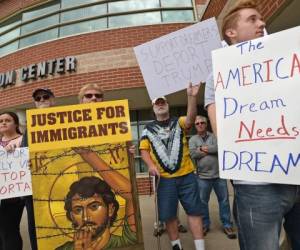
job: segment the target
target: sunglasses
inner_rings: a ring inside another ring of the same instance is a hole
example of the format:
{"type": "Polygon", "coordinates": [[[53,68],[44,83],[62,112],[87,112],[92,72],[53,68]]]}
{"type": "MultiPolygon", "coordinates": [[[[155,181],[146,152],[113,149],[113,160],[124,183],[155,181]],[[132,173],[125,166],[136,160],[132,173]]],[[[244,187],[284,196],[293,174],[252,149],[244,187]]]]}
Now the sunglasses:
{"type": "Polygon", "coordinates": [[[202,125],[207,123],[205,122],[196,122],[195,125],[197,125],[201,124],[202,125]]]}
{"type": "Polygon", "coordinates": [[[50,99],[50,95],[47,94],[43,95],[34,97],[34,99],[36,102],[40,102],[42,99],[45,100],[49,100],[50,99]]]}
{"type": "Polygon", "coordinates": [[[84,94],[84,97],[88,99],[91,99],[93,96],[98,99],[103,98],[103,94],[95,94],[87,93],[89,94],[84,94]]]}

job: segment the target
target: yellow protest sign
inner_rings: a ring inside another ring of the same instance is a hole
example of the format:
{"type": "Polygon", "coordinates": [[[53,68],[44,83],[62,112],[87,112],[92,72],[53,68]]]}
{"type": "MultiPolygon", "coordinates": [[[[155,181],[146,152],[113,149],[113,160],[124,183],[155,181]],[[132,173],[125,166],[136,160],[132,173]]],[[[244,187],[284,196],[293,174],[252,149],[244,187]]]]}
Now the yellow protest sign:
{"type": "Polygon", "coordinates": [[[38,249],[49,250],[89,249],[93,250],[108,249],[137,245],[143,247],[141,235],[142,233],[137,194],[135,186],[135,173],[126,143],[116,143],[87,147],[69,148],[31,153],[31,164],[35,218],[38,249]]]}
{"type": "Polygon", "coordinates": [[[131,131],[128,104],[128,100],[119,100],[117,101],[103,102],[75,105],[56,107],[44,109],[27,110],[26,114],[27,118],[28,140],[30,151],[34,152],[52,149],[60,149],[81,146],[99,145],[100,144],[127,141],[131,140],[131,131]]]}

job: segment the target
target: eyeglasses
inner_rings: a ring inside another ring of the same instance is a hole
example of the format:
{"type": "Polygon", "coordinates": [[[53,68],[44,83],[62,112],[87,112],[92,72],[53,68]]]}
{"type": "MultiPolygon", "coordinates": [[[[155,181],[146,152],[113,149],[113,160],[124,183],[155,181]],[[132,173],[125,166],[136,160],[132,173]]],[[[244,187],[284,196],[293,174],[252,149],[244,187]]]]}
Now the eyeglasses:
{"type": "Polygon", "coordinates": [[[45,100],[49,100],[50,99],[50,95],[46,94],[45,95],[37,96],[34,97],[34,99],[36,102],[40,102],[42,99],[45,100]]]}
{"type": "Polygon", "coordinates": [[[103,98],[103,94],[95,94],[87,93],[89,94],[84,94],[84,97],[88,99],[91,99],[93,96],[98,99],[103,98]]]}
{"type": "Polygon", "coordinates": [[[195,125],[197,125],[201,124],[202,125],[207,123],[205,122],[196,122],[195,125]]]}

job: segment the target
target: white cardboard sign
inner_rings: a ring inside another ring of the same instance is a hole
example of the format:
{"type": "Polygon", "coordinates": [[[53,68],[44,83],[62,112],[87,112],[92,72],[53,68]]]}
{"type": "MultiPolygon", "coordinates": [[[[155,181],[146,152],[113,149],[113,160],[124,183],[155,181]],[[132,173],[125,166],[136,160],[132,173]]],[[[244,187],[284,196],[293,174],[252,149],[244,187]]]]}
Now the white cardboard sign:
{"type": "Polygon", "coordinates": [[[299,103],[300,83],[300,27],[291,29],[250,41],[213,51],[213,68],[218,128],[218,141],[220,176],[229,179],[275,183],[300,184],[300,107],[299,103]]]}
{"type": "Polygon", "coordinates": [[[207,77],[212,70],[212,66],[211,51],[222,46],[217,25],[215,19],[212,18],[166,35],[138,46],[134,49],[150,98],[152,99],[178,91],[186,88],[191,81],[194,85],[205,81],[207,77]]]}
{"type": "Polygon", "coordinates": [[[18,197],[23,196],[32,195],[31,175],[28,163],[29,163],[29,153],[28,148],[17,148],[14,152],[8,153],[5,149],[0,149],[0,200],[8,198],[18,197]]]}

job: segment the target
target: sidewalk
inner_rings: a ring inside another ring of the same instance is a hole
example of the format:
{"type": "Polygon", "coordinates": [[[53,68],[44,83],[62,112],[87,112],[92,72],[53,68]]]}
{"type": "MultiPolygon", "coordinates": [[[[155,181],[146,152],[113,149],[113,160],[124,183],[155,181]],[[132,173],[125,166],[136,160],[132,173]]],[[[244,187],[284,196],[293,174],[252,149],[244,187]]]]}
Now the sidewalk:
{"type": "MultiPolygon", "coordinates": [[[[218,209],[218,203],[216,197],[213,192],[211,196],[210,207],[210,214],[212,222],[211,227],[209,233],[205,236],[205,240],[206,250],[239,250],[237,239],[228,239],[222,230],[222,225],[219,220],[218,209]]],[[[140,197],[140,205],[142,216],[142,221],[144,242],[145,250],[157,250],[157,239],[153,235],[153,223],[155,220],[154,196],[144,195],[140,197]]],[[[181,241],[184,250],[195,250],[192,236],[190,232],[180,234],[181,241]]],[[[167,250],[171,249],[171,247],[166,233],[164,233],[161,238],[161,250],[167,250]]],[[[183,225],[187,227],[187,223],[186,216],[182,208],[180,208],[180,220],[183,225]]],[[[230,189],[230,199],[232,205],[232,193],[230,189]]]]}
{"type": "MultiPolygon", "coordinates": [[[[232,240],[227,238],[226,236],[222,231],[222,226],[219,220],[218,209],[218,205],[216,197],[214,193],[212,193],[210,204],[210,213],[212,222],[211,226],[210,231],[205,238],[206,250],[239,250],[237,239],[232,240]]],[[[142,220],[143,231],[144,247],[145,250],[157,250],[157,238],[153,236],[153,224],[155,219],[154,196],[144,195],[139,197],[142,220]]],[[[25,208],[21,224],[21,230],[24,243],[23,250],[30,250],[30,245],[28,236],[27,223],[27,217],[26,210],[25,208]]],[[[194,250],[194,246],[192,237],[191,232],[180,234],[183,247],[186,250],[194,250]]],[[[171,249],[171,247],[166,233],[164,233],[161,238],[161,250],[167,250],[171,249]]],[[[182,208],[181,207],[180,212],[180,220],[183,225],[187,226],[187,222],[186,217],[182,208]]],[[[229,190],[231,203],[232,205],[232,193],[230,184],[227,186],[231,189],[229,190]]],[[[141,246],[136,248],[131,247],[130,250],[142,250],[141,246]]]]}

